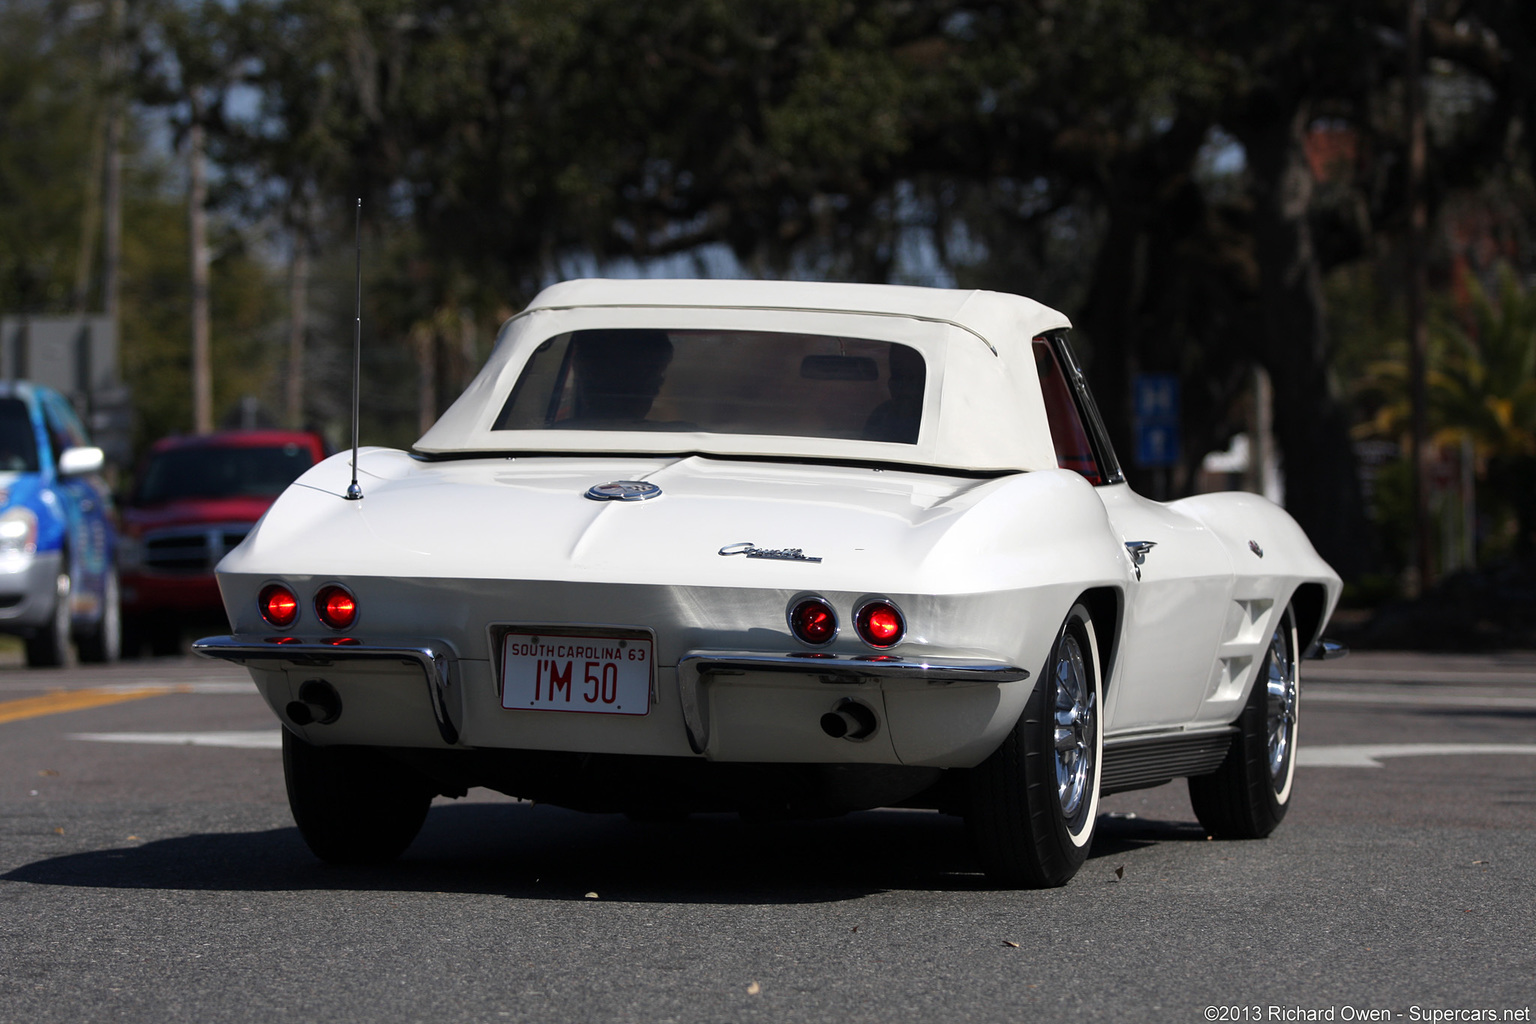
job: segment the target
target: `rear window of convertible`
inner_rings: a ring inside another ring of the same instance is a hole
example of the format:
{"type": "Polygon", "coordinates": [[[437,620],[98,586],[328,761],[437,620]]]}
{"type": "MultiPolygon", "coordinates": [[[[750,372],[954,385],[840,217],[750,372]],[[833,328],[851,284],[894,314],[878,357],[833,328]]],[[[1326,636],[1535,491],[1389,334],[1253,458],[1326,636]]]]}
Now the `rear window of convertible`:
{"type": "Polygon", "coordinates": [[[826,336],[743,331],[607,329],[571,332],[548,339],[532,355],[492,428],[496,430],[577,430],[682,431],[837,438],[916,444],[927,369],[919,351],[898,343],[826,336]]]}

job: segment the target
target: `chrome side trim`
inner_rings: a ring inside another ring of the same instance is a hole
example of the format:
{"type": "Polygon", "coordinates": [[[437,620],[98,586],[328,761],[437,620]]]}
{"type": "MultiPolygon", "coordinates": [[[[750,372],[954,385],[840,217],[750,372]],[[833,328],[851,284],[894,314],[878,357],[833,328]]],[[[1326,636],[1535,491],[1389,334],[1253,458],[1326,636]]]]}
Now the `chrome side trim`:
{"type": "Polygon", "coordinates": [[[947,657],[916,659],[890,655],[856,655],[810,652],[775,654],[758,652],[700,650],[688,652],[678,659],[677,672],[680,702],[690,747],[699,755],[707,751],[709,736],[708,683],[714,676],[743,675],[751,672],[793,674],[818,678],[826,684],[863,684],[885,680],[919,680],[936,684],[963,683],[1004,683],[1029,679],[1029,671],[1003,662],[947,657]]]}
{"type": "Polygon", "coordinates": [[[1319,638],[1309,647],[1302,657],[1307,660],[1332,660],[1348,656],[1349,649],[1343,644],[1324,638],[1319,638]]]}
{"type": "Polygon", "coordinates": [[[775,654],[757,652],[700,650],[689,652],[679,659],[679,667],[694,665],[701,674],[743,674],[747,672],[779,672],[818,676],[829,682],[859,683],[884,679],[921,679],[936,683],[959,682],[1009,682],[1027,679],[1030,671],[1001,662],[945,657],[918,659],[889,655],[857,655],[810,652],[775,654]]]}
{"type": "Polygon", "coordinates": [[[453,655],[440,641],[405,641],[390,645],[365,644],[345,645],[321,642],[266,643],[262,640],[236,636],[213,636],[198,640],[191,646],[195,654],[243,665],[266,662],[276,667],[317,668],[362,661],[390,661],[418,667],[423,674],[437,727],[444,742],[451,745],[458,744],[460,731],[452,710],[455,706],[453,655]]]}

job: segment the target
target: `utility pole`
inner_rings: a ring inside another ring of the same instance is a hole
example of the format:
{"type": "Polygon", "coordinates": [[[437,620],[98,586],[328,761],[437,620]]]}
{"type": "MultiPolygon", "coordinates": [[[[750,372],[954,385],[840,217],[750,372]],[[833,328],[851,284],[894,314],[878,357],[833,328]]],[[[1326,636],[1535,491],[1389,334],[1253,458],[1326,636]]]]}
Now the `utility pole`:
{"type": "Polygon", "coordinates": [[[1410,215],[1407,261],[1407,300],[1411,410],[1411,434],[1410,451],[1414,497],[1413,540],[1415,579],[1411,588],[1416,594],[1426,592],[1432,581],[1433,566],[1429,532],[1430,522],[1426,463],[1429,456],[1426,389],[1427,335],[1425,320],[1426,269],[1425,258],[1428,218],[1425,182],[1426,174],[1426,136],[1422,80],[1422,49],[1424,0],[1408,0],[1406,88],[1409,143],[1407,184],[1410,215]]]}
{"type": "MultiPolygon", "coordinates": [[[[109,87],[103,90],[103,106],[97,118],[92,135],[89,184],[84,194],[79,255],[77,259],[75,281],[71,299],[71,310],[77,314],[85,315],[90,295],[98,235],[101,231],[102,200],[105,192],[105,163],[106,135],[111,118],[110,111],[112,100],[109,87]]],[[[110,61],[104,52],[103,67],[110,61]]],[[[112,44],[108,40],[103,49],[109,49],[112,44]]]]}

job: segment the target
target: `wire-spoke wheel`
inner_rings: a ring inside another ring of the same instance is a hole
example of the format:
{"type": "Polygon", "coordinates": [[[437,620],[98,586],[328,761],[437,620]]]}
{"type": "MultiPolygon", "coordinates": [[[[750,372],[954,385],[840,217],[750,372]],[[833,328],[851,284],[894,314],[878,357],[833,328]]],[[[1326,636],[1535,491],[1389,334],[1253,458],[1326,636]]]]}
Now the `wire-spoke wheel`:
{"type": "Polygon", "coordinates": [[[1270,834],[1284,817],[1290,801],[1295,774],[1300,689],[1298,636],[1293,608],[1288,605],[1274,628],[1259,674],[1236,724],[1238,731],[1225,759],[1215,773],[1189,779],[1191,802],[1198,819],[1211,835],[1220,838],[1261,838],[1270,834]]]}
{"type": "Polygon", "coordinates": [[[1058,802],[1064,819],[1074,828],[1080,825],[1090,802],[1089,789],[1095,779],[1097,726],[1097,697],[1083,656],[1082,645],[1074,634],[1068,630],[1060,639],[1053,668],[1055,729],[1053,746],[1058,802]]]}
{"type": "Polygon", "coordinates": [[[1294,763],[1299,697],[1299,683],[1296,659],[1296,636],[1293,616],[1288,608],[1285,621],[1273,634],[1267,660],[1266,698],[1266,726],[1268,762],[1271,785],[1278,800],[1283,803],[1288,800],[1290,788],[1294,780],[1294,763]]]}
{"type": "Polygon", "coordinates": [[[1037,888],[1064,885],[1082,865],[1090,848],[1097,809],[1102,748],[1102,689],[1095,633],[1087,608],[1079,603],[1071,609],[1053,644],[1049,658],[1017,723],[996,752],[969,773],[967,823],[988,878],[1001,885],[1037,888]]]}

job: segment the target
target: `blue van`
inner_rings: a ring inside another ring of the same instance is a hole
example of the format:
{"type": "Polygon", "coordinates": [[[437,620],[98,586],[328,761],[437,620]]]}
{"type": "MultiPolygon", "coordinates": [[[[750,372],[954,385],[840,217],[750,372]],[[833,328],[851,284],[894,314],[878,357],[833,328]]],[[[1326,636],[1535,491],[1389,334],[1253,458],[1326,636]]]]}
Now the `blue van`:
{"type": "Polygon", "coordinates": [[[110,490],[101,475],[105,456],[100,448],[92,446],[78,417],[63,396],[48,387],[25,382],[0,381],[0,632],[23,637],[28,666],[58,666],[66,663],[72,638],[82,662],[114,661],[120,653],[120,617],[115,558],[116,539],[110,490]]]}

